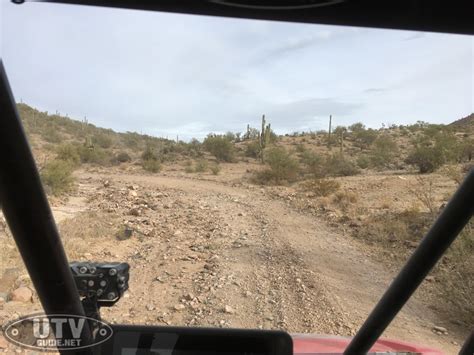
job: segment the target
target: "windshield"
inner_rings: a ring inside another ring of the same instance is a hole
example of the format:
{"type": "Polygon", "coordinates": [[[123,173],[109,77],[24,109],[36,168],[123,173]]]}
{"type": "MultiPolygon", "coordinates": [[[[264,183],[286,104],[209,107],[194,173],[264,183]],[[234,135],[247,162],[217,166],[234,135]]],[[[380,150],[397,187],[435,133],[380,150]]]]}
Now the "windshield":
{"type": "MultiPolygon", "coordinates": [[[[281,329],[293,334],[310,333],[319,337],[295,337],[307,343],[329,336],[353,336],[406,258],[410,255],[471,166],[474,150],[473,40],[471,36],[218,18],[35,3],[19,6],[2,1],[2,58],[17,102],[17,106],[70,261],[121,262],[130,263],[130,288],[114,307],[100,309],[104,321],[115,323],[281,329]]],[[[396,340],[381,345],[397,350],[412,351],[404,341],[456,354],[474,321],[474,235],[471,223],[383,336],[396,340]]],[[[42,309],[3,216],[0,220],[0,323],[42,309]]],[[[0,348],[17,349],[1,339],[0,348]]]]}

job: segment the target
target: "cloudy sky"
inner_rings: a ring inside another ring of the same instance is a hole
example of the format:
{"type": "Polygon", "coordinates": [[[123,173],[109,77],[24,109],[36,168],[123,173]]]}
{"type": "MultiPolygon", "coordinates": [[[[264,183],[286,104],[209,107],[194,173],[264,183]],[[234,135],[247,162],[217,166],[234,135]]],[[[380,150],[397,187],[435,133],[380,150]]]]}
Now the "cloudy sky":
{"type": "Polygon", "coordinates": [[[198,16],[152,13],[138,11],[28,3],[20,6],[1,0],[1,55],[16,99],[48,112],[58,112],[81,120],[85,115],[93,124],[121,131],[136,131],[158,136],[203,137],[209,132],[243,131],[248,123],[257,127],[263,112],[278,133],[324,129],[331,113],[336,125],[345,125],[358,121],[376,129],[383,124],[407,124],[418,120],[447,123],[474,112],[474,38],[467,36],[344,27],[226,19],[198,16]]]}

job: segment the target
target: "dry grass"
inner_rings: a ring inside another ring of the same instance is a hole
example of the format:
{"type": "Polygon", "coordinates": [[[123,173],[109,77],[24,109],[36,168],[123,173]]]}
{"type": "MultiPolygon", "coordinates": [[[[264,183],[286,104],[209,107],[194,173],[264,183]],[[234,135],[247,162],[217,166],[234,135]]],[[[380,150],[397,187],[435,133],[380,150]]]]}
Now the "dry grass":
{"type": "Polygon", "coordinates": [[[304,191],[309,192],[313,194],[318,197],[325,197],[330,195],[334,193],[339,190],[340,186],[339,182],[335,180],[323,179],[314,179],[303,182],[301,185],[304,191]]]}
{"type": "Polygon", "coordinates": [[[60,226],[60,232],[66,253],[70,261],[83,258],[84,254],[90,252],[90,247],[92,240],[96,245],[98,240],[115,240],[114,235],[114,226],[121,224],[110,215],[93,212],[85,212],[78,215],[73,219],[65,220],[60,226]]]}

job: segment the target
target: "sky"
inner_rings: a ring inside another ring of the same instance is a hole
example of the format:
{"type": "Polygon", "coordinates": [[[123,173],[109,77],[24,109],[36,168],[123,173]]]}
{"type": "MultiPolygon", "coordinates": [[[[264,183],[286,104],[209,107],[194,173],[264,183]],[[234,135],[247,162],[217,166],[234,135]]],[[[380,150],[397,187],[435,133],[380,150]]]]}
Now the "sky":
{"type": "Polygon", "coordinates": [[[373,128],[394,124],[410,124],[419,120],[437,123],[448,123],[474,112],[474,37],[469,36],[390,30],[221,18],[39,3],[12,4],[6,0],[0,0],[1,38],[1,57],[9,78],[16,101],[26,103],[42,111],[57,112],[79,120],[85,117],[95,125],[121,131],[134,131],[161,137],[203,138],[210,132],[216,133],[245,131],[247,124],[258,128],[263,113],[278,134],[325,129],[332,114],[334,126],[361,122],[373,128]]]}

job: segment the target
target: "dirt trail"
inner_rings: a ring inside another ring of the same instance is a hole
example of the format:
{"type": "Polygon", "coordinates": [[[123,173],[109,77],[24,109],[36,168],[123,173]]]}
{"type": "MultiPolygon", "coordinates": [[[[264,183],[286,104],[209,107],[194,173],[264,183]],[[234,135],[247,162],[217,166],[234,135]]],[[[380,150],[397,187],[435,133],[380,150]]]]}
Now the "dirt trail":
{"type": "MultiPolygon", "coordinates": [[[[219,272],[209,273],[216,278],[208,304],[214,304],[220,313],[211,312],[205,317],[182,320],[187,324],[212,324],[224,326],[278,328],[294,332],[353,335],[394,276],[381,265],[370,260],[360,245],[329,228],[324,221],[298,213],[283,202],[271,199],[257,187],[245,189],[228,186],[213,182],[161,176],[107,175],[84,173],[81,178],[92,179],[102,179],[180,191],[185,198],[197,201],[211,209],[214,217],[224,228],[219,242],[214,238],[209,246],[219,250],[219,272]],[[225,305],[232,305],[229,310],[221,309],[225,305]]],[[[431,329],[437,322],[436,315],[415,296],[386,332],[384,336],[430,345],[451,354],[457,353],[459,347],[453,344],[463,342],[457,335],[441,336],[432,333],[431,329]]],[[[142,268],[154,268],[158,274],[168,262],[152,265],[148,261],[142,268]]],[[[194,267],[180,272],[197,273],[200,264],[196,261],[194,267]]],[[[149,289],[141,293],[157,295],[158,289],[149,289]]],[[[201,293],[207,291],[199,288],[195,291],[201,293]]],[[[137,285],[148,282],[140,279],[137,285]]],[[[153,244],[148,248],[153,254],[153,244]]]]}

